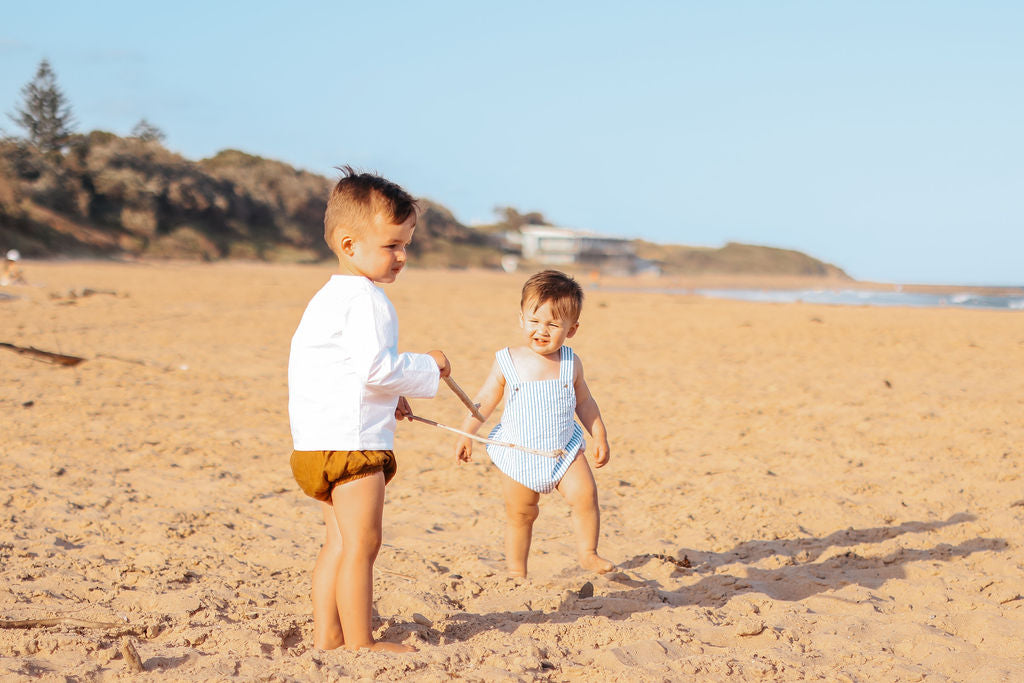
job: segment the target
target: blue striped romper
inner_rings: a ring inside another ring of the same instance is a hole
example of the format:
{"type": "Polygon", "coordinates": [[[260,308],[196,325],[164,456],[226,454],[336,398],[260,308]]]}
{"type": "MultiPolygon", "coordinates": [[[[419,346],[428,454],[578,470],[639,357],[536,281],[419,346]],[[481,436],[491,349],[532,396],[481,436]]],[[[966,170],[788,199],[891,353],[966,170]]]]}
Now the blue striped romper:
{"type": "Polygon", "coordinates": [[[540,450],[565,449],[565,454],[557,458],[551,458],[489,443],[486,448],[493,463],[504,473],[526,487],[539,493],[552,492],[580,450],[585,448],[582,428],[575,420],[576,397],[573,385],[574,354],[571,348],[564,346],[560,348],[560,373],[558,379],[525,382],[520,380],[507,347],[495,353],[497,361],[506,381],[504,409],[500,423],[490,433],[490,438],[540,450]]]}

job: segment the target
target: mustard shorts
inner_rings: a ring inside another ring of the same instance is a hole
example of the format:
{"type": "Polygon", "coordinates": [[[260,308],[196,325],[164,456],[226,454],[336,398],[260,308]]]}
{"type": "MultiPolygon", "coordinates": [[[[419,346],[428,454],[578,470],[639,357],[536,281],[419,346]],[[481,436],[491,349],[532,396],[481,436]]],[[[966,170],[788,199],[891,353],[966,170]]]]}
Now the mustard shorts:
{"type": "Polygon", "coordinates": [[[393,451],[387,450],[365,450],[363,451],[293,451],[290,460],[293,476],[303,491],[308,495],[320,501],[330,501],[333,488],[338,485],[374,474],[382,471],[387,484],[398,470],[393,451]]]}

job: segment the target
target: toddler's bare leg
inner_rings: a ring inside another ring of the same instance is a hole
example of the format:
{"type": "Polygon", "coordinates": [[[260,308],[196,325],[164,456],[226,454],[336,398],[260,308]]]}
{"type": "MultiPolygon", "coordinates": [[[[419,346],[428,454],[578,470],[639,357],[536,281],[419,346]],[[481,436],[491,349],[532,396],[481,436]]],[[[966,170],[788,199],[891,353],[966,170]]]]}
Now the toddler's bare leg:
{"type": "Polygon", "coordinates": [[[333,506],[326,502],[321,504],[326,528],[325,541],[319,553],[313,572],[312,594],[314,630],[314,647],[322,649],[333,649],[345,644],[336,599],[336,586],[342,551],[342,538],[335,516],[333,506]]]}
{"type": "Polygon", "coordinates": [[[557,489],[571,506],[573,525],[577,540],[577,549],[579,562],[585,569],[602,573],[609,571],[614,567],[613,563],[598,555],[597,550],[600,528],[600,515],[596,485],[591,470],[582,452],[576,458],[558,484],[557,489]]]}
{"type": "Polygon", "coordinates": [[[532,538],[532,527],[539,514],[539,494],[503,474],[503,486],[506,514],[505,549],[507,571],[512,575],[525,577],[527,573],[527,561],[532,538]]]}
{"type": "Polygon", "coordinates": [[[366,647],[376,650],[396,652],[408,652],[416,649],[401,644],[373,641],[371,628],[373,579],[373,565],[381,544],[384,495],[384,473],[376,473],[335,487],[332,493],[335,516],[342,539],[342,550],[336,586],[337,607],[344,636],[344,648],[353,650],[366,647]]]}

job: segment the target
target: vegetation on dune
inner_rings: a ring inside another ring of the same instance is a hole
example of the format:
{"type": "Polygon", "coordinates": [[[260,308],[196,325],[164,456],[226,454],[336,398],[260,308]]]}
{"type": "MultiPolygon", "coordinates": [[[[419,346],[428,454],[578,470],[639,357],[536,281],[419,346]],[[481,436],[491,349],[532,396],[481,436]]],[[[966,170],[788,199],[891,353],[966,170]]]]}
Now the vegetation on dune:
{"type": "Polygon", "coordinates": [[[720,248],[699,247],[658,244],[639,240],[635,243],[638,256],[661,263],[663,272],[675,274],[705,274],[709,273],[734,274],[791,275],[822,277],[847,277],[843,271],[835,266],[816,259],[801,252],[771,247],[730,242],[720,248]]]}
{"type": "MultiPolygon", "coordinates": [[[[101,130],[82,135],[74,131],[74,117],[51,66],[44,59],[33,80],[22,89],[22,101],[9,116],[24,132],[24,136],[0,139],[0,244],[29,256],[102,256],[203,259],[239,258],[297,262],[331,258],[322,235],[323,212],[333,180],[277,161],[230,149],[194,162],[163,147],[164,132],[143,117],[126,138],[101,130]]],[[[469,227],[459,222],[449,209],[436,202],[422,198],[420,219],[411,251],[418,264],[433,267],[500,267],[504,234],[528,224],[546,223],[543,214],[499,205],[493,225],[469,227]]],[[[718,250],[635,242],[638,257],[657,262],[666,273],[754,273],[800,275],[842,275],[840,270],[799,252],[731,243],[718,250]]]]}

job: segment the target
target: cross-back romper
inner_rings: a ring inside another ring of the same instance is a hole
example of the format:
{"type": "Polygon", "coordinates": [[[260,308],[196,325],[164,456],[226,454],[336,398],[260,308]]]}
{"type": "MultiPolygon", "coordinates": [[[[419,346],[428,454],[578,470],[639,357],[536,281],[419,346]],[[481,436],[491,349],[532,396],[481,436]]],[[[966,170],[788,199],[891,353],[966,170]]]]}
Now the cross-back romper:
{"type": "Polygon", "coordinates": [[[521,484],[539,493],[548,493],[554,489],[581,449],[585,448],[582,428],[575,420],[576,397],[573,385],[574,354],[571,348],[564,346],[560,350],[559,378],[550,380],[522,381],[519,377],[507,347],[495,353],[497,361],[506,381],[505,406],[500,423],[490,432],[490,438],[540,450],[564,450],[565,454],[557,458],[551,458],[493,444],[487,445],[487,451],[493,463],[504,473],[521,484]]]}

